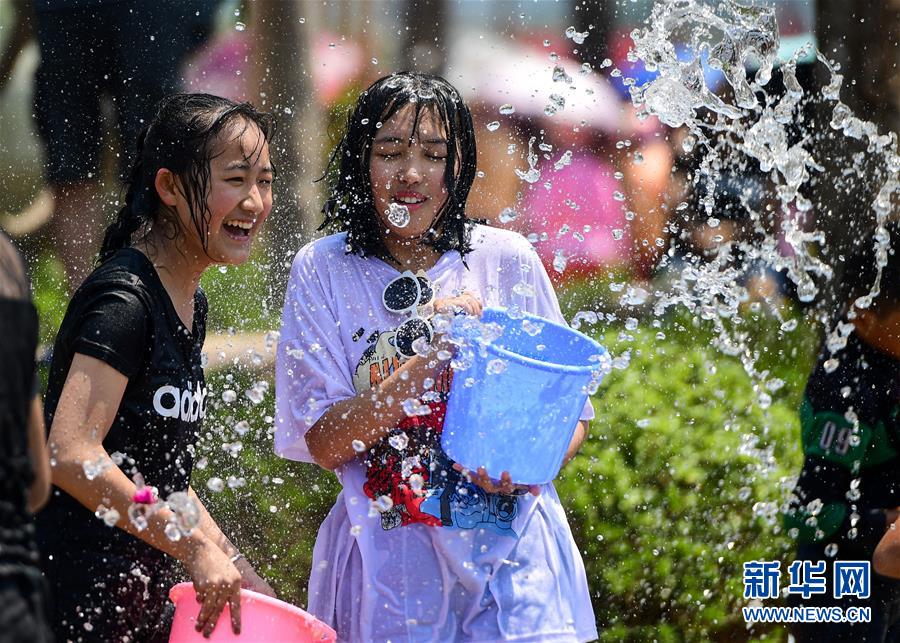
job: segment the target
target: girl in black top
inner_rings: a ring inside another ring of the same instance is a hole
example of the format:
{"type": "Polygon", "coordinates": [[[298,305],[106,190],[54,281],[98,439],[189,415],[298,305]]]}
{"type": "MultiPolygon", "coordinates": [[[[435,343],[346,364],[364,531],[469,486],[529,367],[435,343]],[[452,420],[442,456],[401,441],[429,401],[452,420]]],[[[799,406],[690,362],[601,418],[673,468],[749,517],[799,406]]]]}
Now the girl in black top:
{"type": "Polygon", "coordinates": [[[45,617],[44,587],[38,568],[38,556],[34,543],[30,514],[46,502],[48,496],[50,472],[40,400],[35,390],[35,354],[38,336],[37,313],[31,301],[29,285],[21,259],[9,239],[0,233],[0,338],[0,408],[0,641],[15,641],[19,643],[40,643],[51,640],[45,617]]]}
{"type": "Polygon", "coordinates": [[[176,558],[193,580],[201,606],[196,628],[209,636],[226,602],[230,604],[234,632],[240,631],[239,587],[274,594],[220,530],[189,485],[192,466],[192,449],[205,415],[208,395],[200,354],[205,335],[206,299],[198,284],[205,269],[214,264],[240,264],[249,257],[251,242],[271,209],[274,171],[269,158],[270,117],[249,106],[209,95],[183,94],[164,98],[155,117],[141,134],[124,207],[105,235],[98,267],[76,291],[56,340],[46,400],[54,494],[37,522],[45,572],[55,591],[54,629],[61,640],[138,641],[167,640],[169,625],[167,595],[176,558]],[[178,491],[185,505],[181,511],[162,506],[144,519],[128,510],[153,505],[152,486],[162,502],[178,491]],[[196,528],[190,529],[191,511],[200,517],[196,528]],[[173,529],[177,517],[187,529],[173,529]]]}

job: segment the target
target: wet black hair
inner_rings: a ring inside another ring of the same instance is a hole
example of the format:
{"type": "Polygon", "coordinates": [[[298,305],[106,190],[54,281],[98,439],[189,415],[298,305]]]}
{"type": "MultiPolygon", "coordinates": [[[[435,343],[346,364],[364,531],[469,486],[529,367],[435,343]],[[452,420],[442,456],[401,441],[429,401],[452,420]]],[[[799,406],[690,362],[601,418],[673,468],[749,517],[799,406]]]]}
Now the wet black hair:
{"type": "Polygon", "coordinates": [[[347,232],[348,252],[363,256],[372,255],[385,259],[393,259],[383,242],[383,227],[375,207],[369,172],[373,141],[381,125],[406,105],[415,105],[415,114],[410,138],[414,137],[423,109],[432,110],[445,129],[448,142],[444,177],[448,196],[435,219],[436,224],[422,241],[441,253],[456,249],[463,257],[471,250],[471,229],[475,222],[466,219],[465,206],[476,173],[476,144],[471,112],[456,89],[440,76],[404,71],[380,78],[361,94],[348,119],[347,130],[331,155],[323,178],[327,181],[329,194],[322,209],[325,218],[319,230],[330,229],[347,232]]]}
{"type": "Polygon", "coordinates": [[[859,238],[855,243],[854,250],[845,263],[842,279],[843,301],[851,304],[858,298],[868,295],[876,277],[878,258],[877,254],[878,238],[887,233],[890,242],[887,252],[886,263],[883,267],[879,291],[872,301],[871,309],[877,314],[894,310],[900,307],[900,246],[900,221],[892,221],[885,224],[883,231],[877,231],[873,234],[859,238]]]}
{"type": "MultiPolygon", "coordinates": [[[[161,100],[151,121],[139,134],[124,203],[115,220],[106,229],[98,260],[105,261],[117,250],[131,245],[138,230],[146,235],[152,224],[167,217],[174,225],[173,240],[179,229],[177,220],[168,213],[168,208],[163,205],[155,188],[155,178],[160,168],[168,169],[181,179],[193,224],[206,250],[208,240],[209,213],[207,203],[210,190],[210,162],[216,155],[216,142],[232,123],[243,121],[245,127],[236,136],[241,137],[251,122],[259,128],[265,140],[269,142],[274,130],[274,121],[271,115],[257,110],[249,103],[239,103],[214,95],[181,93],[168,96],[161,100]]],[[[261,143],[249,156],[259,155],[262,149],[261,143]]]]}

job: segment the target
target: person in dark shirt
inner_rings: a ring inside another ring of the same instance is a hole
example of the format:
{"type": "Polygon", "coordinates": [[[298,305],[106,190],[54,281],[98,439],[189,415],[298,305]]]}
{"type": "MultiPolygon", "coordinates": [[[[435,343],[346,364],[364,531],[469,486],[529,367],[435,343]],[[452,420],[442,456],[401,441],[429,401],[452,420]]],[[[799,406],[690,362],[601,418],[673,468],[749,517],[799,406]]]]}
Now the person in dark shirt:
{"type": "MultiPolygon", "coordinates": [[[[36,128],[45,148],[45,177],[52,197],[53,211],[48,227],[55,253],[61,258],[72,293],[89,271],[98,230],[99,206],[105,185],[101,169],[101,156],[106,147],[131,150],[144,123],[148,122],[158,101],[182,87],[181,68],[184,60],[208,38],[219,0],[32,0],[34,32],[41,58],[34,77],[33,110],[36,128]],[[104,111],[111,112],[113,127],[104,146],[104,111]]],[[[127,152],[120,155],[124,161],[117,174],[124,180],[127,172],[127,152]]]]}
{"type": "MultiPolygon", "coordinates": [[[[849,260],[844,271],[848,304],[836,320],[837,337],[846,338],[846,346],[832,353],[827,338],[807,385],[800,413],[805,460],[785,516],[785,526],[798,543],[797,560],[826,561],[826,578],[832,579],[831,563],[835,560],[870,560],[889,526],[897,520],[900,495],[900,320],[900,224],[894,222],[886,226],[893,247],[887,256],[878,294],[869,301],[868,292],[875,280],[877,261],[875,238],[860,240],[860,248],[849,260]]],[[[873,572],[870,599],[850,597],[834,599],[830,585],[826,594],[803,599],[791,597],[796,604],[839,607],[868,606],[873,610],[870,623],[822,623],[796,624],[792,631],[797,641],[893,641],[900,633],[900,582],[873,572]]],[[[832,338],[832,347],[843,342],[832,338]]]]}
{"type": "Polygon", "coordinates": [[[200,360],[208,305],[198,282],[205,269],[214,264],[240,264],[248,259],[251,243],[271,209],[274,172],[269,156],[270,117],[248,105],[204,94],[178,94],[163,99],[154,118],[140,136],[125,205],[106,232],[97,267],[74,294],[56,340],[46,398],[46,412],[55,488],[48,506],[37,519],[45,573],[55,591],[54,629],[59,640],[104,641],[166,641],[172,613],[167,597],[175,561],[179,560],[193,581],[201,605],[197,625],[208,637],[226,603],[230,604],[234,632],[240,630],[239,595],[240,586],[275,595],[220,530],[190,486],[193,445],[202,426],[209,394],[200,360]]]}
{"type": "Polygon", "coordinates": [[[40,399],[35,387],[35,354],[38,338],[38,320],[23,262],[8,238],[0,232],[0,337],[0,363],[4,364],[0,372],[0,641],[15,641],[19,643],[44,643],[52,640],[46,616],[46,588],[40,574],[30,515],[47,501],[50,485],[50,471],[40,399]]]}

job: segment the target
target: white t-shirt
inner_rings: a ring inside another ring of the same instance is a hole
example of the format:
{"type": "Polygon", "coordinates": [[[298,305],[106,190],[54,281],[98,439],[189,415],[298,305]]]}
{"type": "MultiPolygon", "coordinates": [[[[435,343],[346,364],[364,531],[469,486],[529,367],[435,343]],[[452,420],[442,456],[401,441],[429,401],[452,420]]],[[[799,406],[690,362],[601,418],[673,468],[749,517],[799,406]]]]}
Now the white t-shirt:
{"type": "MultiPolygon", "coordinates": [[[[391,436],[334,471],[344,488],[317,535],[309,588],[309,611],[335,628],[341,641],[492,640],[589,640],[598,637],[584,569],[553,484],[543,485],[540,496],[487,494],[461,477],[440,449],[440,433],[450,380],[448,371],[423,398],[432,413],[405,418],[391,436]]],[[[294,260],[287,291],[276,364],[277,403],[275,449],[284,458],[313,462],[303,436],[331,405],[378,384],[401,364],[393,346],[393,331],[404,317],[384,309],[383,288],[400,273],[382,260],[345,253],[346,234],[336,234],[302,247],[294,260]]],[[[472,232],[473,251],[463,261],[456,251],[445,253],[427,273],[439,298],[474,291],[486,306],[512,306],[564,324],[552,286],[532,245],[516,233],[479,225],[472,232]]],[[[581,419],[591,419],[594,411],[588,402],[581,419]]]]}

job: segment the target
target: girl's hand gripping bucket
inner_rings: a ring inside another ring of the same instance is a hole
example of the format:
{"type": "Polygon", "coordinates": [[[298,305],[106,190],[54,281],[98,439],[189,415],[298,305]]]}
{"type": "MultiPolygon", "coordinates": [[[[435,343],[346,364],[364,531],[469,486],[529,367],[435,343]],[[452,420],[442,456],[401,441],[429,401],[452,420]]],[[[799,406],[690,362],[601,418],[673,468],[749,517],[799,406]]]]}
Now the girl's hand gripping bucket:
{"type": "Polygon", "coordinates": [[[490,342],[474,340],[471,367],[454,373],[442,435],[442,448],[451,459],[473,470],[483,465],[494,478],[508,470],[513,481],[522,484],[541,484],[551,481],[557,475],[588,396],[595,390],[608,369],[607,351],[594,340],[563,325],[528,314],[513,319],[502,309],[486,308],[480,322],[499,324],[503,329],[502,336],[490,342]]]}
{"type": "Polygon", "coordinates": [[[323,643],[336,641],[336,634],[334,630],[300,608],[271,597],[245,589],[241,589],[241,632],[238,636],[232,632],[230,610],[227,604],[223,610],[210,637],[206,638],[194,628],[200,609],[192,583],[179,583],[170,589],[169,597],[175,605],[175,613],[168,643],[232,642],[237,643],[298,643],[312,642],[323,643]]]}

